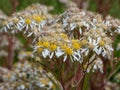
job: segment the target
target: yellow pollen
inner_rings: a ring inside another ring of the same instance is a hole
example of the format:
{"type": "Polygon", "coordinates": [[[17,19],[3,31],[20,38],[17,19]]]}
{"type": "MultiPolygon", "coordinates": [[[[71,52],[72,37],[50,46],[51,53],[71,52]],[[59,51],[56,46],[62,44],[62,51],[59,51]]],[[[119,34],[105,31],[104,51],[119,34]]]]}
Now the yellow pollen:
{"type": "Polygon", "coordinates": [[[86,45],[87,44],[87,40],[82,40],[82,45],[86,45]]]}
{"type": "Polygon", "coordinates": [[[48,48],[50,44],[48,43],[50,42],[43,42],[43,47],[48,48]]]}
{"type": "Polygon", "coordinates": [[[61,36],[63,39],[67,39],[68,38],[66,34],[62,33],[61,36]]]}
{"type": "Polygon", "coordinates": [[[33,18],[38,24],[40,22],[44,19],[39,15],[34,15],[33,18]]]}
{"type": "Polygon", "coordinates": [[[39,47],[38,50],[40,52],[44,51],[43,50],[43,48],[39,47]]]}
{"type": "Polygon", "coordinates": [[[100,40],[99,44],[100,46],[104,46],[105,44],[106,43],[102,40],[100,40]]]}
{"type": "Polygon", "coordinates": [[[31,22],[31,20],[30,19],[26,19],[25,22],[25,23],[29,25],[31,22]]]}
{"type": "Polygon", "coordinates": [[[68,55],[72,55],[72,51],[73,53],[72,49],[67,47],[66,49],[65,47],[65,53],[68,55]]]}
{"type": "Polygon", "coordinates": [[[51,51],[55,51],[57,47],[55,44],[51,44],[53,45],[50,45],[50,49],[51,51]]]}
{"type": "Polygon", "coordinates": [[[42,46],[43,44],[40,40],[37,44],[38,46],[42,46]]]}
{"type": "Polygon", "coordinates": [[[40,82],[43,84],[47,85],[50,81],[49,79],[45,78],[41,78],[40,82]]]}
{"type": "Polygon", "coordinates": [[[18,18],[14,18],[13,20],[16,24],[17,22],[18,24],[19,20],[18,18]]]}
{"type": "Polygon", "coordinates": [[[66,49],[67,47],[68,46],[64,45],[60,47],[63,49],[66,49]]]}
{"type": "Polygon", "coordinates": [[[72,43],[77,43],[78,41],[79,40],[74,40],[73,38],[72,43]]]}
{"type": "Polygon", "coordinates": [[[80,45],[77,43],[73,43],[73,48],[76,50],[80,48],[80,45]]]}
{"type": "Polygon", "coordinates": [[[26,52],[27,55],[31,55],[33,53],[29,51],[26,52]]]}

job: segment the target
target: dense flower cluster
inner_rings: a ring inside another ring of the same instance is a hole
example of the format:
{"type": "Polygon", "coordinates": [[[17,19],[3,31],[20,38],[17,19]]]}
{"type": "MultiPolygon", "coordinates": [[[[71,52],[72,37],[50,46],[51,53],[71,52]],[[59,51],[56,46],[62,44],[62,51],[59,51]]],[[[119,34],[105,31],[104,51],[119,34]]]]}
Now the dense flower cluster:
{"type": "Polygon", "coordinates": [[[39,35],[38,42],[37,42],[35,47],[35,51],[38,51],[38,55],[43,58],[50,59],[59,59],[64,61],[65,62],[66,60],[77,61],[81,63],[83,63],[87,61],[92,62],[94,63],[89,66],[87,71],[89,71],[93,66],[93,71],[97,69],[98,68],[102,72],[103,65],[102,64],[103,62],[101,58],[103,57],[109,59],[112,57],[114,49],[113,50],[112,43],[113,43],[112,38],[113,34],[116,34],[116,30],[118,30],[119,26],[119,20],[112,20],[109,15],[109,18],[107,15],[106,19],[102,19],[104,18],[99,14],[95,15],[95,13],[80,10],[77,8],[72,8],[70,9],[55,19],[54,19],[52,24],[49,27],[47,31],[42,31],[45,32],[39,35]],[[114,25],[115,22],[118,22],[118,24],[114,25]],[[90,60],[86,60],[87,57],[90,60]]]}
{"type": "Polygon", "coordinates": [[[51,16],[48,12],[49,8],[43,5],[38,4],[34,4],[28,7],[24,10],[13,14],[12,17],[8,17],[7,19],[3,20],[1,31],[5,31],[5,32],[9,31],[13,33],[15,33],[19,31],[21,31],[28,34],[28,37],[32,35],[33,34],[37,34],[40,30],[41,32],[41,30],[46,23],[48,19],[52,18],[52,14],[51,16]]]}
{"type": "Polygon", "coordinates": [[[79,9],[75,7],[76,8],[71,8],[65,12],[61,15],[59,16],[61,17],[57,18],[60,22],[62,25],[62,26],[66,32],[69,31],[69,32],[73,32],[74,30],[78,30],[78,31],[80,34],[80,36],[85,29],[87,31],[93,29],[97,29],[99,28],[103,30],[104,32],[104,33],[112,35],[115,34],[113,33],[118,31],[119,33],[119,28],[120,20],[118,19],[114,19],[114,18],[110,16],[106,16],[105,19],[102,17],[102,15],[87,11],[81,10],[79,10],[79,9]]]}
{"type": "Polygon", "coordinates": [[[0,68],[0,90],[9,90],[7,89],[12,90],[37,90],[41,89],[50,90],[54,90],[56,89],[56,85],[60,85],[59,84],[51,73],[47,73],[41,66],[37,67],[34,63],[31,63],[27,61],[24,62],[23,61],[16,63],[14,66],[12,71],[10,71],[4,68],[0,68]]]}
{"type": "MultiPolygon", "coordinates": [[[[110,16],[103,18],[102,15],[91,12],[78,9],[76,6],[70,8],[62,14],[57,16],[54,16],[48,13],[49,9],[45,6],[37,4],[34,4],[22,11],[15,13],[10,17],[2,19],[3,22],[2,25],[1,31],[9,32],[15,33],[21,31],[25,34],[27,34],[27,37],[31,37],[32,35],[33,45],[31,39],[30,41],[30,45],[34,48],[33,52],[29,51],[20,51],[18,57],[17,57],[21,62],[16,63],[13,70],[9,73],[11,74],[6,74],[2,76],[3,83],[0,83],[0,90],[9,88],[18,90],[41,89],[43,88],[48,90],[52,89],[56,89],[54,85],[59,85],[59,83],[54,77],[52,74],[61,82],[62,87],[64,90],[64,79],[66,80],[65,85],[67,81],[66,76],[62,76],[62,74],[67,75],[66,73],[69,73],[71,69],[73,73],[71,73],[68,77],[68,79],[72,78],[65,88],[75,86],[74,83],[80,83],[80,82],[87,72],[87,75],[90,71],[94,72],[98,70],[102,73],[104,73],[104,65],[105,60],[108,60],[112,62],[113,57],[114,49],[112,45],[114,41],[116,35],[120,34],[120,20],[114,18],[110,16]],[[30,59],[35,60],[44,67],[46,67],[44,71],[42,67],[37,67],[37,64],[32,63],[22,60],[26,60],[26,58],[32,60],[30,59]],[[49,73],[45,72],[49,70],[53,73],[49,73]],[[77,80],[76,79],[77,76],[77,80]]],[[[4,38],[4,41],[6,41],[1,43],[0,47],[7,45],[8,45],[6,38],[4,38]]],[[[6,56],[8,55],[4,52],[0,53],[1,57],[3,54],[6,56]]],[[[120,45],[118,44],[117,50],[120,50],[120,45]]],[[[21,44],[16,42],[17,44],[14,46],[18,46],[21,44]]],[[[16,49],[17,47],[12,46],[16,49]]],[[[0,40],[2,41],[1,37],[0,40]]]]}

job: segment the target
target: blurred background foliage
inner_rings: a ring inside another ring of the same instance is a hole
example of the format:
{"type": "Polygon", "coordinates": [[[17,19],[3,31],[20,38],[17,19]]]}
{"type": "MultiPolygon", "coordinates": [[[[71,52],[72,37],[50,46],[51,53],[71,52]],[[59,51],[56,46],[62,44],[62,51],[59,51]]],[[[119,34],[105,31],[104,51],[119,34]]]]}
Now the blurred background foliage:
{"type": "MultiPolygon", "coordinates": [[[[0,9],[6,13],[8,15],[10,15],[15,11],[23,10],[26,7],[34,3],[41,3],[49,6],[53,6],[54,8],[55,9],[51,12],[55,14],[63,13],[61,12],[65,11],[66,7],[65,9],[65,4],[64,4],[59,1],[64,1],[62,0],[0,0],[0,9]]],[[[80,4],[88,1],[89,2],[88,5],[88,10],[101,13],[104,14],[106,11],[106,14],[109,14],[117,18],[120,18],[120,11],[119,13],[120,7],[120,0],[72,0],[75,1],[77,3],[80,8],[83,8],[79,5],[82,5],[80,4]]],[[[64,0],[67,1],[69,0],[64,0]]]]}
{"type": "Polygon", "coordinates": [[[54,14],[57,14],[62,13],[65,9],[65,5],[58,0],[1,0],[0,3],[0,8],[3,12],[4,10],[4,13],[8,14],[6,15],[10,15],[15,11],[17,11],[22,10],[28,6],[34,3],[39,3],[44,4],[48,6],[53,6],[54,8],[55,9],[51,12],[54,14]]]}

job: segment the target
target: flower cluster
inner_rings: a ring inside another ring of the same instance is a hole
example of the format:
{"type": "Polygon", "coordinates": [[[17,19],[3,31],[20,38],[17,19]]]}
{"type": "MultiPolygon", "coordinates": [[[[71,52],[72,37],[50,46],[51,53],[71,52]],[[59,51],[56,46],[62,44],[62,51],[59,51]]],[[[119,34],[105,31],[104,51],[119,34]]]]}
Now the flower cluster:
{"type": "MultiPolygon", "coordinates": [[[[91,12],[78,9],[76,6],[70,8],[66,11],[60,15],[56,16],[52,15],[48,13],[49,9],[45,6],[38,4],[33,4],[22,11],[15,13],[10,17],[2,17],[2,21],[0,23],[2,26],[1,31],[10,32],[14,34],[20,31],[26,34],[27,32],[27,37],[32,37],[33,42],[27,43],[28,47],[33,47],[33,52],[27,51],[21,49],[18,56],[19,57],[15,57],[20,60],[20,61],[13,66],[13,70],[8,73],[5,72],[5,76],[0,73],[1,78],[0,79],[0,90],[7,90],[8,88],[18,90],[30,90],[34,89],[36,90],[41,89],[45,89],[49,90],[53,89],[57,90],[55,86],[60,85],[61,81],[61,85],[63,89],[65,88],[81,86],[79,83],[84,79],[85,75],[92,71],[93,72],[99,70],[103,74],[106,68],[104,62],[109,62],[113,57],[114,49],[112,45],[114,41],[116,35],[120,34],[120,20],[114,18],[110,16],[103,18],[102,15],[91,12]],[[25,61],[27,60],[34,60],[39,62],[37,64],[25,61]],[[42,67],[38,65],[39,63],[42,67]],[[50,71],[49,73],[46,71],[50,71]],[[66,84],[66,86],[63,85],[66,84]]],[[[22,46],[19,42],[8,43],[7,39],[12,40],[14,41],[14,36],[10,37],[8,33],[8,38],[3,36],[3,41],[1,37],[0,40],[1,44],[0,47],[13,45],[12,46],[9,51],[14,50],[22,46]]],[[[0,51],[0,56],[6,56],[10,56],[11,51],[7,54],[7,52],[0,51]]],[[[120,45],[118,44],[117,50],[120,50],[120,45]]],[[[13,57],[9,60],[10,58],[8,57],[8,61],[12,61],[13,57]]],[[[3,68],[0,70],[4,70],[3,68]]],[[[119,78],[119,74],[117,77],[119,78]]],[[[1,21],[1,16],[0,20],[1,21]]],[[[70,89],[65,89],[68,90],[70,89]]]]}
{"type": "Polygon", "coordinates": [[[57,58],[57,59],[61,57],[65,58],[62,60],[65,61],[68,59],[66,58],[71,58],[72,61],[77,61],[82,62],[81,55],[80,51],[79,51],[82,46],[80,42],[81,41],[76,40],[72,39],[74,40],[70,40],[66,34],[62,33],[56,34],[57,33],[52,33],[48,36],[49,35],[45,36],[44,36],[40,38],[39,36],[39,41],[37,43],[35,50],[38,50],[40,57],[41,55],[44,59],[45,58],[49,57],[50,59],[57,58]]]}
{"type": "Polygon", "coordinates": [[[114,49],[113,49],[112,45],[113,41],[112,40],[112,35],[117,32],[115,31],[118,29],[118,25],[120,24],[113,25],[113,21],[116,22],[118,22],[118,20],[107,19],[109,18],[107,16],[105,20],[104,20],[102,16],[100,14],[94,15],[96,14],[91,12],[79,10],[78,8],[72,8],[70,9],[58,17],[57,17],[52,21],[55,22],[50,25],[48,30],[41,34],[40,35],[37,41],[34,49],[36,50],[34,51],[38,51],[38,55],[43,59],[59,59],[64,61],[65,62],[66,60],[77,61],[81,63],[86,63],[84,66],[89,62],[93,62],[87,71],[90,71],[90,69],[94,68],[95,70],[99,68],[102,73],[103,64],[102,57],[105,58],[109,59],[112,57],[114,49]],[[114,27],[114,31],[113,29],[114,27]]]}
{"type": "Polygon", "coordinates": [[[79,34],[82,35],[83,33],[83,32],[93,29],[97,29],[99,28],[103,30],[104,32],[105,33],[111,35],[112,35],[116,32],[119,33],[120,21],[119,19],[114,19],[114,18],[110,16],[106,16],[105,19],[102,17],[102,15],[87,11],[81,10],[77,9],[79,8],[73,7],[75,8],[71,8],[69,9],[57,18],[58,22],[60,22],[61,23],[63,28],[64,28],[65,32],[69,31],[69,32],[73,33],[75,30],[77,33],[77,30],[79,34]]]}
{"type": "Polygon", "coordinates": [[[25,33],[28,33],[28,37],[32,35],[33,34],[37,34],[40,30],[41,32],[41,30],[46,23],[48,19],[52,18],[52,15],[49,14],[48,11],[49,10],[46,6],[38,4],[34,4],[30,6],[25,9],[25,10],[15,13],[10,17],[9,17],[3,21],[1,31],[5,31],[5,32],[9,31],[13,33],[15,33],[19,31],[21,31],[25,33]]]}
{"type": "Polygon", "coordinates": [[[4,68],[0,68],[1,73],[0,74],[0,90],[9,90],[7,89],[12,90],[34,90],[32,89],[36,90],[41,89],[52,90],[50,89],[54,90],[56,89],[56,85],[59,85],[58,81],[56,81],[54,77],[51,73],[47,73],[41,66],[37,67],[36,66],[34,63],[31,63],[27,61],[23,62],[24,61],[20,62],[19,62],[15,64],[12,71],[10,71],[4,68]]]}

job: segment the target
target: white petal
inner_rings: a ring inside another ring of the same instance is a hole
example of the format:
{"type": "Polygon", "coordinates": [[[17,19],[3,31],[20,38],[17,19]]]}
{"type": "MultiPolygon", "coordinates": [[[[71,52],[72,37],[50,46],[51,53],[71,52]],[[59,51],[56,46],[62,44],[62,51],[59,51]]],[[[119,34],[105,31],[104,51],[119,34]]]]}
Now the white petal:
{"type": "Polygon", "coordinates": [[[38,37],[35,37],[32,42],[32,44],[36,41],[38,37]]]}
{"type": "Polygon", "coordinates": [[[102,47],[99,47],[97,54],[99,55],[102,51],[102,47]]]}
{"type": "Polygon", "coordinates": [[[7,23],[7,28],[10,29],[10,25],[8,24],[7,23]]]}
{"type": "Polygon", "coordinates": [[[65,53],[61,51],[59,47],[58,47],[56,52],[55,50],[55,54],[58,58],[64,54],[65,53]]]}
{"type": "Polygon", "coordinates": [[[17,26],[16,24],[17,29],[21,31],[21,29],[18,23],[17,26]]]}
{"type": "Polygon", "coordinates": [[[29,26],[30,25],[26,25],[26,32],[28,30],[29,26]]]}
{"type": "Polygon", "coordinates": [[[99,43],[101,39],[101,37],[98,37],[97,39],[97,43],[99,43]]]}
{"type": "Polygon", "coordinates": [[[53,51],[50,56],[50,59],[53,57],[54,53],[53,51]]]}
{"type": "Polygon", "coordinates": [[[88,38],[90,44],[91,43],[92,45],[92,40],[89,36],[88,38]]]}
{"type": "Polygon", "coordinates": [[[85,56],[87,56],[89,52],[89,49],[85,52],[85,56]]]}
{"type": "Polygon", "coordinates": [[[7,27],[4,26],[3,29],[6,33],[7,31],[7,27]]]}
{"type": "Polygon", "coordinates": [[[27,36],[28,37],[30,37],[33,33],[34,32],[30,32],[27,36]]]}
{"type": "Polygon", "coordinates": [[[79,33],[82,34],[82,30],[83,29],[79,28],[79,33]]]}
{"type": "Polygon", "coordinates": [[[93,45],[97,45],[98,44],[96,40],[93,40],[93,45]]]}
{"type": "Polygon", "coordinates": [[[96,71],[97,67],[96,64],[95,66],[94,64],[93,69],[95,69],[96,71]]]}
{"type": "Polygon", "coordinates": [[[71,23],[70,25],[70,29],[73,30],[75,30],[73,29],[77,26],[76,25],[75,23],[71,23]]]}
{"type": "Polygon", "coordinates": [[[81,53],[83,53],[89,48],[83,48],[81,51],[81,53]]]}
{"type": "Polygon", "coordinates": [[[63,62],[65,62],[67,58],[67,54],[66,56],[65,54],[63,62]]]}
{"type": "Polygon", "coordinates": [[[44,49],[44,52],[43,50],[42,54],[45,59],[49,54],[50,56],[50,51],[48,49],[44,49]]]}
{"type": "Polygon", "coordinates": [[[74,59],[75,60],[79,61],[80,59],[74,55],[72,55],[74,59]]]}
{"type": "Polygon", "coordinates": [[[41,21],[41,24],[40,22],[42,29],[46,23],[46,21],[41,21]]]}

